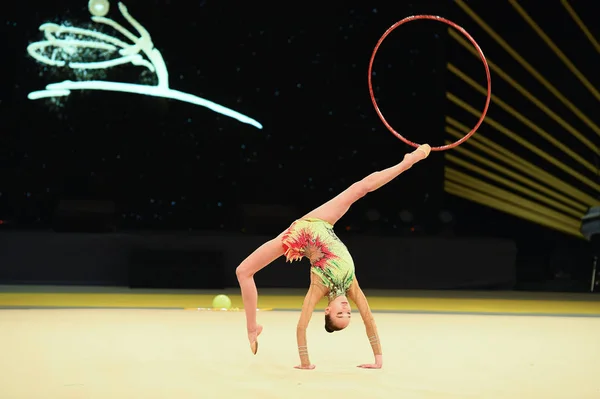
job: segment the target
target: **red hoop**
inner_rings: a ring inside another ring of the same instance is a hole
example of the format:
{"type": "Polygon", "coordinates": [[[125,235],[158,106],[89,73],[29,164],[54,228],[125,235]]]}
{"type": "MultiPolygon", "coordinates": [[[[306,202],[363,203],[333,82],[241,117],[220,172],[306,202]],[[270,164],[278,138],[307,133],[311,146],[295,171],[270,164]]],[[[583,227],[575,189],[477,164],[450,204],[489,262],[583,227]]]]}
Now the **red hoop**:
{"type": "Polygon", "coordinates": [[[461,144],[471,137],[475,133],[482,123],[485,118],[491,99],[491,77],[489,67],[486,59],[480,47],[470,34],[466,32],[463,28],[451,21],[438,16],[428,15],[415,15],[403,19],[397,22],[386,31],[379,40],[373,51],[370,61],[368,71],[368,82],[370,94],[375,110],[383,123],[392,134],[407,144],[414,147],[418,147],[419,145],[405,138],[391,127],[381,112],[377,104],[373,90],[372,83],[372,69],[374,60],[377,52],[381,44],[391,32],[401,25],[411,21],[424,19],[442,22],[452,27],[460,32],[471,42],[478,52],[484,65],[487,77],[487,97],[482,115],[473,129],[467,134],[456,142],[446,145],[431,148],[432,151],[444,151],[455,147],[461,144]]]}

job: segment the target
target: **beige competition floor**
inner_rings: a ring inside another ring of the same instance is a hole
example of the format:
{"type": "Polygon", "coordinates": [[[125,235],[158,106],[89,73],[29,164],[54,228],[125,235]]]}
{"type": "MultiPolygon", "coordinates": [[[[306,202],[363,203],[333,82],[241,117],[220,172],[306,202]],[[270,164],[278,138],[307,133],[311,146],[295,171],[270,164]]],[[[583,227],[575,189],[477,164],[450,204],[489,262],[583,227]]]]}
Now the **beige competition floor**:
{"type": "Polygon", "coordinates": [[[384,349],[384,369],[366,370],[355,368],[358,364],[371,361],[372,355],[359,315],[347,331],[331,334],[324,333],[320,315],[316,313],[308,333],[310,354],[317,368],[311,371],[292,369],[297,362],[295,328],[299,312],[294,310],[259,312],[259,320],[265,326],[258,355],[252,356],[246,341],[244,314],[240,312],[189,311],[174,309],[21,309],[0,310],[0,399],[132,398],[279,399],[427,398],[600,399],[600,386],[597,382],[600,369],[600,317],[557,317],[553,316],[390,313],[375,313],[384,349]]]}

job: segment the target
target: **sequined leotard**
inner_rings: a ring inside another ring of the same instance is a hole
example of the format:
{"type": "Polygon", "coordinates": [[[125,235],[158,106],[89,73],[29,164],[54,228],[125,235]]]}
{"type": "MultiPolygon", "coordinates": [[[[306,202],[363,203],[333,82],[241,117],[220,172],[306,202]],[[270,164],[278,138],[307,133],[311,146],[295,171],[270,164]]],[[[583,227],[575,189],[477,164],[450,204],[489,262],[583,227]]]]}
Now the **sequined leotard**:
{"type": "Polygon", "coordinates": [[[314,218],[306,218],[295,221],[283,235],[282,243],[287,261],[291,262],[300,260],[304,257],[310,258],[311,266],[311,272],[319,276],[323,285],[329,289],[329,296],[330,300],[347,293],[355,277],[355,269],[353,260],[347,248],[336,235],[331,224],[325,221],[314,218]]]}

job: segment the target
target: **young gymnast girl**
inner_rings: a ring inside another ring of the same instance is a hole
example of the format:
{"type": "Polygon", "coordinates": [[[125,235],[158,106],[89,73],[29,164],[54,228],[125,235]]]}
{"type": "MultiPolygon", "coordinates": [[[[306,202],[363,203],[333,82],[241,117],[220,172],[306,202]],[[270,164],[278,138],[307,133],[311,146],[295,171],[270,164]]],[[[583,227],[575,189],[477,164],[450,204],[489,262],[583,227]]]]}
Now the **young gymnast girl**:
{"type": "Polygon", "coordinates": [[[352,204],[367,194],[376,190],[389,182],[429,155],[431,148],[426,144],[420,146],[414,151],[405,155],[402,162],[385,170],[375,172],[355,183],[337,196],[296,221],[277,237],[265,243],[252,253],[237,267],[236,272],[240,286],[246,315],[248,337],[252,352],[256,355],[258,348],[258,339],[263,327],[257,324],[256,315],[258,295],[253,275],[284,254],[288,262],[309,258],[311,265],[311,284],[303,302],[300,319],[297,326],[297,339],[300,362],[298,369],[315,369],[310,361],[307,348],[306,330],[315,307],[321,298],[328,297],[328,305],[325,310],[325,330],[330,333],[346,328],[350,322],[351,310],[348,298],[355,303],[366,327],[367,336],[375,357],[374,363],[357,366],[364,368],[382,368],[382,351],[375,323],[366,298],[361,289],[356,278],[353,260],[347,248],[334,233],[333,226],[349,209],[352,204]]]}

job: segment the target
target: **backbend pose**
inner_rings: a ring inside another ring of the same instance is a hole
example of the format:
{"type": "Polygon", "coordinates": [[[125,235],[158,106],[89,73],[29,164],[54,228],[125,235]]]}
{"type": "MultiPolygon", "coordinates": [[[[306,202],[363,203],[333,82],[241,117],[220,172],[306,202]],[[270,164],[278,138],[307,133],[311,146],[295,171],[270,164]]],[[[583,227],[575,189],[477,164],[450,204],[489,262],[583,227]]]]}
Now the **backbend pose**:
{"type": "Polygon", "coordinates": [[[298,369],[315,369],[309,359],[306,336],[306,330],[315,307],[321,298],[328,297],[328,305],[325,310],[325,328],[327,332],[340,331],[349,325],[351,314],[351,309],[347,297],[354,301],[365,324],[367,335],[375,357],[375,363],[357,366],[364,368],[382,368],[382,351],[375,323],[366,298],[360,287],[356,278],[353,260],[347,248],[334,233],[333,226],[349,209],[352,204],[367,194],[376,190],[389,182],[429,155],[431,148],[426,144],[420,146],[414,151],[405,155],[402,162],[385,170],[375,172],[355,183],[334,198],[294,222],[290,227],[275,238],[262,245],[251,254],[237,267],[236,272],[240,286],[246,315],[248,337],[252,352],[256,354],[258,347],[257,339],[262,330],[256,319],[258,295],[253,275],[284,254],[289,262],[307,257],[311,264],[311,284],[303,302],[300,319],[297,326],[297,339],[300,362],[298,369]]]}

